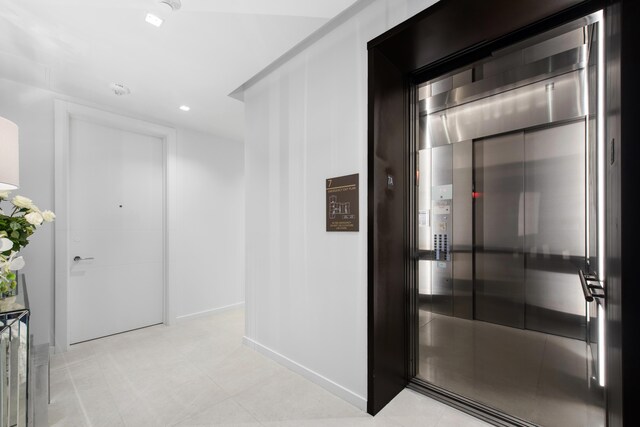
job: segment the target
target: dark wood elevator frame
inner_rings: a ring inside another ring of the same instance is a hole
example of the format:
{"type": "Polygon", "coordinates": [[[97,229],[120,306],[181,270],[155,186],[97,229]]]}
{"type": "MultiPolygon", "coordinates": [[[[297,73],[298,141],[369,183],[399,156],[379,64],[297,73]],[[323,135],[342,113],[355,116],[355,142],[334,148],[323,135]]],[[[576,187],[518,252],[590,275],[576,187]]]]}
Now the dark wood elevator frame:
{"type": "Polygon", "coordinates": [[[640,221],[636,221],[633,202],[636,191],[635,184],[640,184],[640,167],[633,162],[640,157],[640,123],[638,119],[640,96],[640,63],[637,59],[640,27],[640,0],[618,0],[442,0],[368,43],[368,328],[368,413],[375,415],[406,386],[417,389],[449,404],[499,425],[517,424],[518,420],[416,379],[411,349],[415,345],[414,304],[416,282],[413,255],[416,221],[408,216],[415,208],[414,186],[408,183],[415,178],[415,164],[411,162],[416,145],[416,85],[488,56],[491,52],[581,17],[600,9],[605,9],[606,31],[606,99],[607,203],[606,232],[607,260],[606,332],[607,388],[607,426],[640,425],[640,414],[634,406],[633,396],[640,394],[640,306],[640,284],[636,284],[635,257],[640,236],[640,221]]]}

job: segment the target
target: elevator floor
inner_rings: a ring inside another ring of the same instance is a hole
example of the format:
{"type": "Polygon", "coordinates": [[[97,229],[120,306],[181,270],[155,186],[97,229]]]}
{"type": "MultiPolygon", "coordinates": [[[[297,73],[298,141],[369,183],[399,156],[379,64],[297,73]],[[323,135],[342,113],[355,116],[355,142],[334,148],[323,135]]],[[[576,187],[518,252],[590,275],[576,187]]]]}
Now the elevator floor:
{"type": "Polygon", "coordinates": [[[538,332],[507,327],[479,321],[468,320],[436,314],[420,309],[419,331],[419,357],[418,376],[438,386],[530,422],[544,426],[580,426],[599,427],[605,425],[603,408],[599,405],[601,389],[589,381],[591,359],[589,349],[585,342],[538,332]]]}

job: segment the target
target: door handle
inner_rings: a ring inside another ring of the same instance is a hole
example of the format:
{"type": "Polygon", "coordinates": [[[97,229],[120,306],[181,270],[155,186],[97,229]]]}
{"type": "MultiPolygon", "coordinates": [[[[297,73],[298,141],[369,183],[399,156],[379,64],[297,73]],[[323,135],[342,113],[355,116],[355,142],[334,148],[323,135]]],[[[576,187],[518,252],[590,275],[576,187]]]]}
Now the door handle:
{"type": "Polygon", "coordinates": [[[74,262],[77,262],[90,260],[94,260],[94,257],[91,257],[83,258],[79,256],[75,256],[73,259],[74,262]]]}

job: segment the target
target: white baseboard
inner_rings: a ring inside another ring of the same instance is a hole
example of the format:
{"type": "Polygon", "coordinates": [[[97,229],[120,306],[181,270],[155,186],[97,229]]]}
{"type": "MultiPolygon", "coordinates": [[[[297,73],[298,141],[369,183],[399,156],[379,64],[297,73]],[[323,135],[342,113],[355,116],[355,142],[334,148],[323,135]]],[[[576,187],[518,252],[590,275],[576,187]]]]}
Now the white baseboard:
{"type": "Polygon", "coordinates": [[[211,314],[227,311],[232,309],[239,308],[244,305],[244,302],[240,302],[229,305],[221,307],[206,310],[188,314],[184,315],[177,316],[176,319],[177,321],[205,316],[211,314]]]}
{"type": "Polygon", "coordinates": [[[363,411],[366,411],[367,403],[367,399],[353,392],[308,368],[245,336],[243,338],[244,344],[289,369],[297,373],[335,395],[350,403],[363,411]]]}

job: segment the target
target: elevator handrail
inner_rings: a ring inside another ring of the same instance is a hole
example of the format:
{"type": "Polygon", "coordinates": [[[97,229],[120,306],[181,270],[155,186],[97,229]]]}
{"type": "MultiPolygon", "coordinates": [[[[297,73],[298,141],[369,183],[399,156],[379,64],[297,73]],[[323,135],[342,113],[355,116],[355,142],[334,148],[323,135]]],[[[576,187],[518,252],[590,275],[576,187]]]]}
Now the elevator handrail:
{"type": "Polygon", "coordinates": [[[582,288],[584,295],[585,300],[588,302],[592,302],[594,298],[590,291],[586,282],[586,279],[584,274],[582,270],[579,270],[579,275],[582,288]]]}
{"type": "Polygon", "coordinates": [[[597,277],[593,275],[586,274],[581,270],[579,270],[580,281],[586,302],[592,302],[596,298],[600,298],[604,297],[603,291],[604,291],[597,277]],[[594,282],[598,285],[590,285],[589,282],[594,282]],[[592,290],[602,291],[596,293],[592,292],[592,290]]]}

